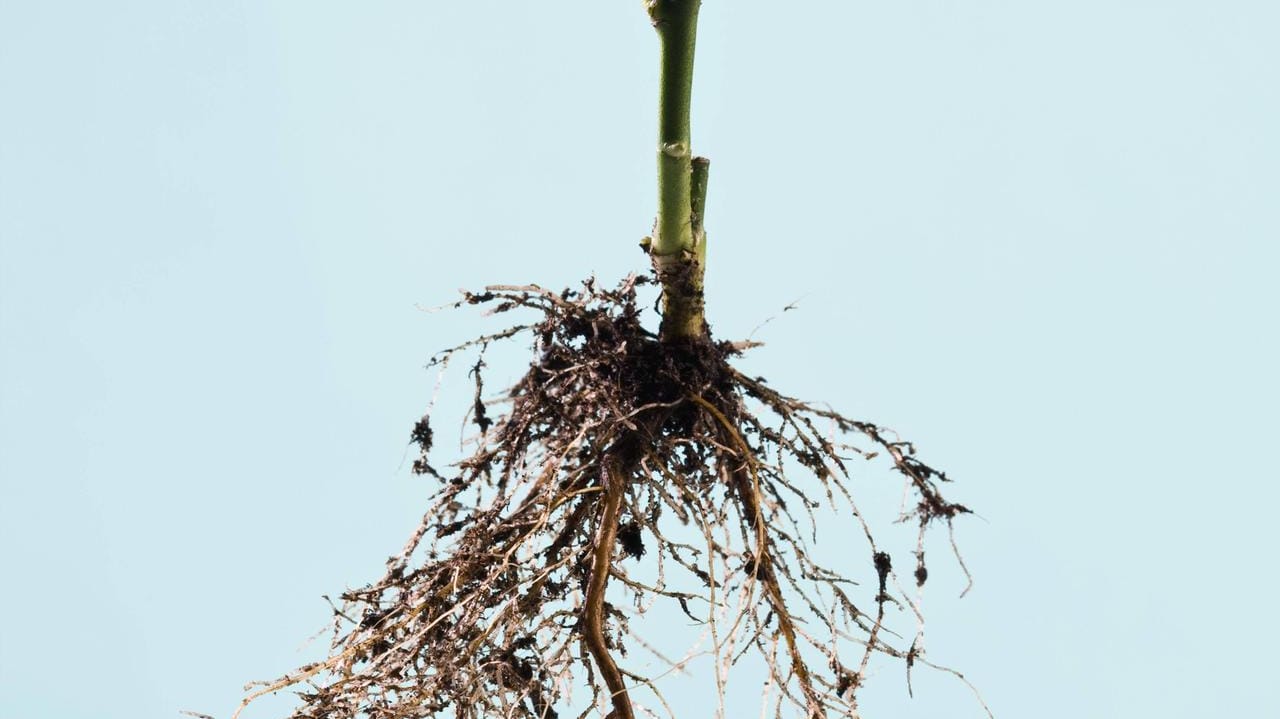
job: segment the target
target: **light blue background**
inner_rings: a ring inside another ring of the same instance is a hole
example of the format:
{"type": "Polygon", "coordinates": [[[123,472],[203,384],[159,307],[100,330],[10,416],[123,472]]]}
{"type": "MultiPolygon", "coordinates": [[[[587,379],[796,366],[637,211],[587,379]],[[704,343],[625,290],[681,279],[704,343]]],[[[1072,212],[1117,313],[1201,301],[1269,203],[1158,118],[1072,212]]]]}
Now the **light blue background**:
{"type": "MultiPolygon", "coordinates": [[[[304,660],[296,647],[328,617],[320,595],[371,579],[416,522],[428,484],[408,476],[405,441],[430,395],[429,353],[488,325],[474,316],[419,312],[489,282],[571,283],[593,272],[609,281],[646,264],[635,244],[652,222],[656,42],[639,2],[81,2],[0,0],[0,552],[0,714],[7,719],[175,717],[179,708],[229,716],[245,680],[270,678],[304,660]]],[[[1277,436],[1280,201],[1280,4],[1263,1],[707,2],[703,9],[695,108],[695,150],[711,156],[709,314],[719,337],[740,338],[797,297],[801,307],[764,326],[746,366],[785,390],[897,428],[960,481],[952,494],[981,512],[958,529],[978,586],[961,602],[953,571],[930,583],[930,656],[965,670],[1001,718],[1264,716],[1275,707],[1277,436]]],[[[899,667],[884,667],[864,702],[868,717],[980,717],[964,688],[946,676],[917,675],[916,699],[906,698],[899,667]]]]}

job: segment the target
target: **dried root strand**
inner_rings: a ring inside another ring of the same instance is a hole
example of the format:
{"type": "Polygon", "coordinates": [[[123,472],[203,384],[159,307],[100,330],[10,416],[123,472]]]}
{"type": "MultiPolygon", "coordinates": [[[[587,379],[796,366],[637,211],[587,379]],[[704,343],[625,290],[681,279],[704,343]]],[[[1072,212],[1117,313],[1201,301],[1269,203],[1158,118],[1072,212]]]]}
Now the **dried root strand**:
{"type": "Polygon", "coordinates": [[[590,575],[582,613],[584,640],[608,690],[613,708],[611,715],[614,719],[635,719],[631,703],[623,676],[611,654],[604,633],[605,621],[605,595],[612,567],[619,522],[619,515],[625,490],[622,462],[615,455],[605,459],[604,492],[597,524],[597,531],[590,575]]]}

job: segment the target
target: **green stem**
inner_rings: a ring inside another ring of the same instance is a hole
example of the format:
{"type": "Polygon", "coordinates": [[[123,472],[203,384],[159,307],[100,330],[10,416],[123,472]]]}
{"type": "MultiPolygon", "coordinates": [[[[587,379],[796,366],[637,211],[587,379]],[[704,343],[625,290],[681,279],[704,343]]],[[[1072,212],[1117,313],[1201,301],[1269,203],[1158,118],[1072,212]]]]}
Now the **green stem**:
{"type": "Polygon", "coordinates": [[[699,265],[704,268],[706,263],[706,240],[703,222],[709,173],[710,159],[703,157],[692,158],[691,202],[692,232],[695,245],[695,252],[699,265]]]}
{"type": "Polygon", "coordinates": [[[648,12],[661,41],[661,78],[659,108],[658,177],[658,209],[654,236],[648,248],[664,289],[662,336],[664,340],[695,339],[705,335],[702,294],[705,248],[701,235],[701,211],[695,213],[694,204],[705,204],[705,163],[700,170],[701,187],[695,192],[693,155],[691,150],[690,111],[697,22],[700,0],[647,0],[648,12]]]}

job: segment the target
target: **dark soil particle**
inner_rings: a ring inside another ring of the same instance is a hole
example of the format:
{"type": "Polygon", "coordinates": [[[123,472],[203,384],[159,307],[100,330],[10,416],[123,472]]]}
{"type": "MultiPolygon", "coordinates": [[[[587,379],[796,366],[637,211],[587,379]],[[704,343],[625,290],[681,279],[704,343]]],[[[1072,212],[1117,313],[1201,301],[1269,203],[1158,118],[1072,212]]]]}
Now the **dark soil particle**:
{"type": "Polygon", "coordinates": [[[622,524],[618,531],[618,540],[626,554],[636,559],[640,558],[647,552],[643,542],[640,525],[633,521],[622,524]]]}

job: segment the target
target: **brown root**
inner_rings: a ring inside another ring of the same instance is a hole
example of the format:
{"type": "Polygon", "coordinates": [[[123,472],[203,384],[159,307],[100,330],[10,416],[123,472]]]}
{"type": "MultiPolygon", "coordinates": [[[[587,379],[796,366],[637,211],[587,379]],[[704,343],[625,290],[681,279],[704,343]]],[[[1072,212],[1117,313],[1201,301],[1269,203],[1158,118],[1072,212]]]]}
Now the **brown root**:
{"type": "Polygon", "coordinates": [[[604,631],[606,619],[605,596],[609,578],[613,566],[614,548],[618,532],[619,516],[625,488],[622,462],[615,456],[606,459],[603,480],[604,491],[597,526],[597,532],[590,575],[582,612],[583,638],[609,692],[613,710],[610,715],[614,719],[635,719],[623,676],[609,650],[604,631]]]}
{"type": "MultiPolygon", "coordinates": [[[[664,343],[641,325],[636,289],[651,279],[631,277],[612,290],[587,282],[580,290],[553,292],[537,287],[491,287],[456,304],[487,306],[492,314],[533,309],[535,320],[466,343],[435,357],[434,366],[474,351],[470,454],[446,469],[435,465],[431,417],[417,423],[411,437],[421,451],[414,470],[440,483],[420,525],[377,582],[345,592],[335,614],[330,657],[264,685],[245,700],[290,687],[301,697],[296,719],[432,717],[558,719],[562,710],[610,712],[612,719],[636,719],[642,689],[664,705],[656,680],[618,665],[633,641],[679,670],[692,658],[666,659],[631,622],[663,599],[708,630],[720,689],[723,675],[745,652],[755,650],[767,663],[777,717],[789,706],[801,716],[856,715],[856,694],[874,654],[927,665],[915,640],[905,650],[886,641],[885,605],[916,605],[890,594],[888,554],[880,550],[848,487],[848,461],[885,453],[916,499],[908,517],[923,531],[937,519],[948,525],[967,508],[944,500],[937,485],[945,476],[917,459],[914,447],[883,428],[790,398],[735,370],[729,361],[742,345],[702,342],[664,343]],[[866,613],[854,602],[853,580],[816,562],[807,535],[817,539],[814,510],[824,505],[852,515],[866,536],[877,610],[866,613]],[[524,334],[532,337],[534,356],[522,378],[494,401],[482,392],[483,354],[491,344],[524,334]],[[585,687],[591,694],[587,703],[572,696],[585,687]],[[860,450],[849,438],[860,438],[872,447],[860,450]]],[[[927,577],[921,548],[915,566],[917,585],[927,577]]]]}

